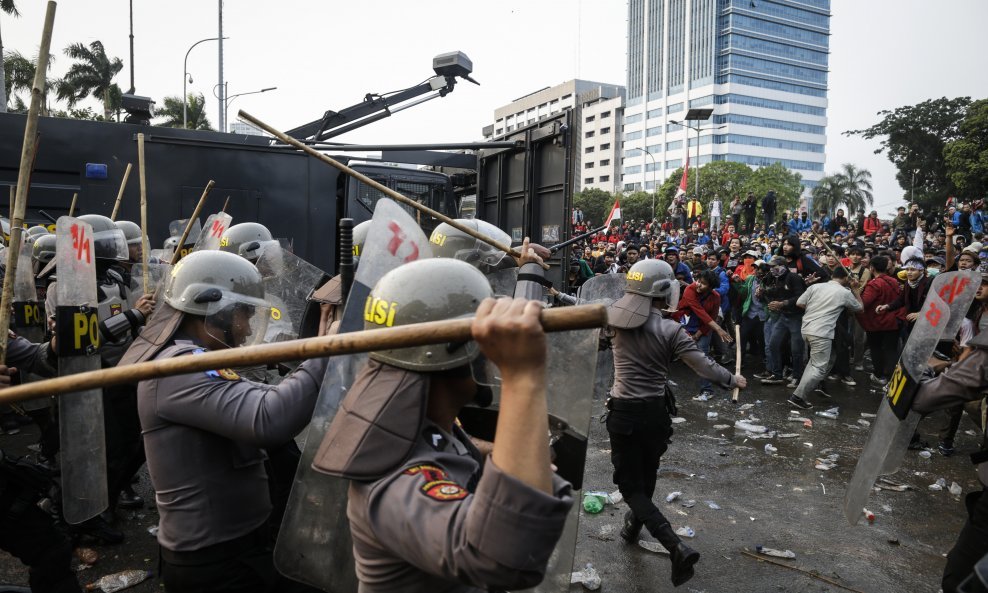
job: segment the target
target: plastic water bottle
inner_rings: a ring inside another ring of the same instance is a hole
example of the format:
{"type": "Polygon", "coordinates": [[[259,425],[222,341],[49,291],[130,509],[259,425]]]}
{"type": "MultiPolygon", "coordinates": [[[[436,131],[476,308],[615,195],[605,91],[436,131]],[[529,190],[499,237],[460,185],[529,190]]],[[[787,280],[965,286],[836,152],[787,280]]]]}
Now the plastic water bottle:
{"type": "Polygon", "coordinates": [[[571,583],[581,583],[584,588],[588,590],[598,590],[601,585],[601,580],[599,574],[593,566],[588,562],[582,571],[573,572],[571,575],[571,583]]]}
{"type": "Polygon", "coordinates": [[[592,514],[597,514],[601,512],[604,506],[606,494],[602,497],[599,493],[588,492],[584,494],[583,503],[583,507],[586,512],[592,514]]]}
{"type": "Polygon", "coordinates": [[[142,582],[151,576],[151,572],[144,570],[126,570],[121,572],[104,576],[95,582],[86,586],[86,591],[92,591],[101,590],[105,593],[114,593],[129,588],[142,582]]]}

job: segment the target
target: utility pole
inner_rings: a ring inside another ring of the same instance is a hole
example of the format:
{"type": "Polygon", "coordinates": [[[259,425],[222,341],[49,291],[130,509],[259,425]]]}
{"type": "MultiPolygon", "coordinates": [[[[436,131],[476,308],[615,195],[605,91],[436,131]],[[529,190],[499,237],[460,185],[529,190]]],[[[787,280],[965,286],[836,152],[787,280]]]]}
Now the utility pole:
{"type": "Polygon", "coordinates": [[[218,125],[218,130],[225,132],[226,130],[225,112],[226,98],[226,86],[224,83],[223,60],[223,0],[218,0],[218,36],[219,40],[218,61],[219,108],[218,125]]]}

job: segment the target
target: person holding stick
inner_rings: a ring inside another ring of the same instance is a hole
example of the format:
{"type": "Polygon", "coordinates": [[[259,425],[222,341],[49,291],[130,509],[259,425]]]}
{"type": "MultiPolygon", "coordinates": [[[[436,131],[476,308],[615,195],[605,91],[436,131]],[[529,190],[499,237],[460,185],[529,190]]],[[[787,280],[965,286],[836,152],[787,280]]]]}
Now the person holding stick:
{"type": "MultiPolygon", "coordinates": [[[[308,359],[276,387],[247,381],[228,368],[142,381],[138,384],[138,407],[149,469],[160,517],[158,539],[161,557],[161,575],[166,591],[294,591],[299,586],[279,577],[273,566],[267,521],[272,509],[262,449],[281,444],[297,435],[309,422],[329,359],[308,359]]],[[[249,261],[236,255],[219,251],[200,251],[183,258],[168,279],[162,303],[149,324],[123,357],[122,364],[173,358],[238,347],[263,338],[271,312],[259,272],[249,261]]]]}

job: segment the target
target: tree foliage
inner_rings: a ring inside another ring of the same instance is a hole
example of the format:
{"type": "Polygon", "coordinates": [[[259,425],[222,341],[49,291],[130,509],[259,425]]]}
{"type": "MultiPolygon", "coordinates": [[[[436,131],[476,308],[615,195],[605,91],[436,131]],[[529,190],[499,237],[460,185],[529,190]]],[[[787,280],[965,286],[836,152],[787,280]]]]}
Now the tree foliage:
{"type": "MultiPolygon", "coordinates": [[[[30,59],[15,50],[4,53],[4,85],[5,93],[11,104],[10,112],[26,112],[33,86],[36,71],[37,57],[30,59]],[[17,93],[26,93],[27,102],[17,93]]],[[[59,80],[47,78],[41,108],[41,115],[50,115],[50,94],[52,89],[59,85],[59,80]]],[[[49,72],[55,56],[49,55],[49,72]]]]}
{"type": "MultiPolygon", "coordinates": [[[[5,53],[3,49],[2,35],[0,35],[0,82],[4,83],[0,87],[0,112],[6,112],[8,99],[10,94],[8,89],[5,59],[5,53]]],[[[0,13],[4,13],[19,18],[20,14],[16,7],[14,0],[0,0],[0,13]]]]}
{"type": "Polygon", "coordinates": [[[978,199],[988,196],[988,98],[973,102],[969,105],[965,116],[959,126],[960,137],[948,143],[943,151],[949,178],[962,197],[978,199]]]}
{"type": "Polygon", "coordinates": [[[105,120],[110,120],[112,113],[119,109],[122,93],[118,85],[113,82],[113,78],[122,70],[123,64],[120,58],[107,56],[103,44],[97,40],[86,46],[81,43],[73,43],[64,50],[66,55],[75,60],[58,86],[57,93],[59,99],[67,101],[70,108],[84,98],[91,96],[103,104],[105,120]]]}
{"type": "MultiPolygon", "coordinates": [[[[206,102],[203,94],[188,93],[186,109],[187,113],[188,129],[201,130],[213,130],[206,114],[206,102]]],[[[180,97],[176,96],[164,97],[163,105],[155,110],[155,117],[164,120],[154,125],[178,128],[183,127],[183,105],[180,97]]]]}
{"type": "MultiPolygon", "coordinates": [[[[753,193],[755,197],[759,199],[772,189],[776,192],[777,204],[777,211],[795,211],[799,205],[800,197],[804,189],[801,174],[789,170],[780,163],[776,162],[770,165],[761,167],[755,170],[745,185],[745,190],[753,193]]],[[[763,214],[760,207],[757,211],[757,220],[762,220],[763,214]]]]}
{"type": "Polygon", "coordinates": [[[948,144],[962,136],[960,125],[972,101],[968,96],[951,99],[943,98],[925,101],[921,103],[878,112],[882,120],[867,129],[846,131],[844,135],[857,135],[867,139],[881,138],[880,144],[875,153],[887,152],[888,157],[898,170],[896,178],[904,193],[904,199],[910,199],[911,190],[915,188],[915,201],[927,207],[943,204],[947,197],[952,196],[956,190],[954,182],[949,174],[943,151],[948,144]]]}
{"type": "Polygon", "coordinates": [[[850,163],[845,163],[838,172],[825,176],[812,191],[814,200],[812,208],[816,211],[824,210],[833,215],[838,208],[845,208],[848,217],[860,210],[869,210],[874,204],[871,179],[871,173],[865,169],[860,169],[850,163]]]}
{"type": "Polygon", "coordinates": [[[573,201],[574,207],[580,208],[584,215],[584,220],[589,221],[594,225],[601,226],[606,219],[614,202],[614,195],[601,189],[589,188],[574,194],[573,201]]]}

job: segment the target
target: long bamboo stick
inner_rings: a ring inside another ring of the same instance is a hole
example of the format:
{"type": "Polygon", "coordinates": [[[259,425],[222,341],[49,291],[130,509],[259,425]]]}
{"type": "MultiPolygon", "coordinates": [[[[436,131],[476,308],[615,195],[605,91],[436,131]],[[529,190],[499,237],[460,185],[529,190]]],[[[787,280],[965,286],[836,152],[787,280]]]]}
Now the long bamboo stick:
{"type": "Polygon", "coordinates": [[[128,163],[120,186],[110,218],[112,221],[116,221],[119,209],[132,168],[132,164],[128,163]]]}
{"type": "MultiPolygon", "coordinates": [[[[741,343],[740,326],[736,324],[735,329],[736,359],[736,375],[740,375],[742,364],[742,350],[741,343]]],[[[736,402],[738,401],[740,389],[735,387],[732,394],[732,402],[736,402]]]]}
{"type": "MultiPolygon", "coordinates": [[[[9,328],[13,288],[20,251],[31,173],[38,141],[38,122],[43,101],[56,6],[55,1],[48,1],[35,75],[32,87],[31,101],[27,116],[15,197],[10,222],[10,239],[8,245],[7,267],[0,296],[0,336],[6,336],[9,328]]],[[[8,340],[0,340],[0,363],[5,362],[8,340]]]]}
{"type": "Polygon", "coordinates": [[[505,244],[461,224],[446,215],[408,198],[393,189],[389,188],[276,129],[240,109],[238,113],[239,118],[252,124],[284,142],[306,153],[396,200],[401,203],[416,209],[420,212],[431,216],[463,232],[508,254],[518,260],[522,256],[518,251],[505,244]]]}
{"type": "MultiPolygon", "coordinates": [[[[462,318],[289,341],[207,352],[196,356],[186,356],[126,365],[23,384],[0,391],[0,404],[4,404],[110,386],[222,368],[251,366],[321,357],[471,340],[471,318],[462,318]]],[[[541,321],[545,331],[553,332],[602,327],[607,323],[606,307],[596,304],[542,310],[541,321]]]]}
{"type": "Polygon", "coordinates": [[[73,193],[73,196],[70,205],[68,216],[74,216],[75,209],[77,202],[78,193],[73,193]]]}
{"type": "Polygon", "coordinates": [[[143,293],[148,295],[149,281],[149,251],[150,247],[148,239],[147,222],[147,196],[146,173],[145,144],[145,137],[143,133],[138,133],[137,137],[138,147],[140,193],[141,227],[142,239],[142,265],[143,269],[142,278],[143,293]]]}
{"type": "Polygon", "coordinates": [[[812,233],[816,238],[824,247],[829,253],[838,263],[838,265],[846,271],[850,275],[850,270],[848,270],[840,260],[840,259],[824,238],[815,230],[811,229],[812,233]]]}
{"type": "Polygon", "coordinates": [[[186,226],[176,247],[176,250],[172,257],[171,264],[175,265],[178,261],[181,255],[181,250],[190,233],[191,228],[195,221],[198,217],[205,203],[207,197],[215,184],[214,180],[209,180],[191,216],[188,221],[186,226]]]}

